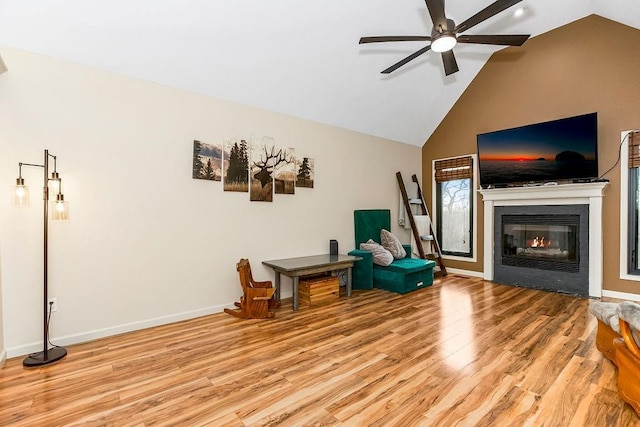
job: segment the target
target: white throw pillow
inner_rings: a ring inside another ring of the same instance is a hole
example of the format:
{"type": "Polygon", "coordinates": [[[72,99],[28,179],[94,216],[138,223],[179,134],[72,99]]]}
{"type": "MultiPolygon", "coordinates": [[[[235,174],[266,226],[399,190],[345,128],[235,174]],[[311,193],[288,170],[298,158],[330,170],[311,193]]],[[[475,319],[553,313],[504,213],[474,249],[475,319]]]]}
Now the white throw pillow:
{"type": "Polygon", "coordinates": [[[382,266],[388,266],[393,262],[394,258],[392,254],[386,249],[381,245],[377,243],[370,239],[370,240],[365,243],[360,243],[360,250],[364,250],[372,252],[373,258],[373,263],[382,266]]]}
{"type": "Polygon", "coordinates": [[[395,259],[400,259],[405,258],[407,254],[399,239],[388,230],[382,229],[380,236],[382,246],[386,249],[392,254],[395,259]]]}

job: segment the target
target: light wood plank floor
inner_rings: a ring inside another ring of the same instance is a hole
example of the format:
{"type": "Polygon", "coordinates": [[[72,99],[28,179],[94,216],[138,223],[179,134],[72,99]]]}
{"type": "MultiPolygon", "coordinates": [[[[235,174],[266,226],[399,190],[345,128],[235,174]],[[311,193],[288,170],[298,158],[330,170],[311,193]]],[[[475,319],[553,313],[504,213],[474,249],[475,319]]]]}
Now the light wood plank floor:
{"type": "Polygon", "coordinates": [[[591,300],[539,291],[492,284],[479,279],[450,276],[429,287],[403,296],[378,290],[354,292],[353,298],[292,313],[290,303],[278,311],[275,320],[240,320],[224,313],[72,346],[65,360],[44,368],[24,369],[19,358],[8,360],[0,373],[0,426],[112,425],[133,426],[170,425],[252,426],[275,425],[304,426],[348,426],[369,425],[392,426],[621,426],[640,425],[637,415],[617,397],[616,370],[595,348],[595,320],[586,312],[591,300]]]}

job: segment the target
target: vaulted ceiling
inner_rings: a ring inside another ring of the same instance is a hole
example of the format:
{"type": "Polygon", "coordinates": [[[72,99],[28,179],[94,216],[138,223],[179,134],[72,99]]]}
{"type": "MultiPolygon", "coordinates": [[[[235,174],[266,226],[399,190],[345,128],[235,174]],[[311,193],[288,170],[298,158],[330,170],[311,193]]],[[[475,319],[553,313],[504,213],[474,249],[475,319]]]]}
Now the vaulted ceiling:
{"type": "MultiPolygon", "coordinates": [[[[431,22],[424,0],[328,0],[317,2],[294,0],[112,0],[108,2],[95,0],[0,0],[0,55],[2,45],[39,53],[181,89],[250,105],[421,147],[497,47],[460,44],[454,48],[460,71],[450,76],[445,76],[440,55],[428,52],[391,74],[383,75],[381,71],[426,45],[426,41],[359,45],[360,36],[389,35],[430,35],[431,22]]],[[[468,34],[529,34],[536,36],[591,14],[596,14],[640,29],[640,2],[633,0],[525,0],[469,30],[468,34]],[[513,15],[517,8],[523,8],[521,16],[513,15]]],[[[491,4],[492,0],[447,0],[445,8],[448,17],[459,23],[491,4]]]]}

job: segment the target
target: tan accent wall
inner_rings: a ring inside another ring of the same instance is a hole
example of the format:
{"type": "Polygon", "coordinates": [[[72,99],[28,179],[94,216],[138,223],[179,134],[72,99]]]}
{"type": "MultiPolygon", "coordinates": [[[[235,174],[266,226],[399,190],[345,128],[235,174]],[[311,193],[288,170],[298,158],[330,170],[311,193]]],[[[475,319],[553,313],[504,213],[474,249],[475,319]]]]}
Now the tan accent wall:
{"type": "MultiPolygon", "coordinates": [[[[640,109],[637,105],[640,93],[636,75],[640,65],[638,50],[640,43],[640,31],[596,15],[592,15],[550,32],[531,39],[519,48],[508,48],[494,54],[459,99],[423,147],[423,188],[429,202],[432,189],[432,160],[476,152],[476,134],[593,112],[598,112],[599,168],[601,174],[617,162],[621,131],[640,127],[640,109]]],[[[619,279],[620,252],[619,247],[620,221],[620,165],[604,176],[611,181],[605,192],[603,211],[604,231],[604,289],[630,293],[640,293],[640,283],[619,279]]],[[[447,261],[446,266],[479,272],[483,271],[483,204],[479,193],[475,204],[478,211],[478,258],[476,263],[447,261]]]]}

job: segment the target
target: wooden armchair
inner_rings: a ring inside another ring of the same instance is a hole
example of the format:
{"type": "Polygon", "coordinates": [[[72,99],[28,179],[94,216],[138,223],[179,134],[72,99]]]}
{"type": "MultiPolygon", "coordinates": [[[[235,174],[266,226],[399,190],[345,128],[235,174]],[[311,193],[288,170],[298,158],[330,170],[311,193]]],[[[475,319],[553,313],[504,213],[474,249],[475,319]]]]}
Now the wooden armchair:
{"type": "Polygon", "coordinates": [[[227,313],[242,318],[249,318],[253,319],[260,318],[270,318],[276,316],[273,310],[276,306],[274,295],[276,289],[273,286],[271,281],[255,281],[252,276],[249,260],[241,258],[236,267],[239,274],[240,281],[243,291],[240,301],[235,303],[239,310],[223,309],[227,313]]]}
{"type": "Polygon", "coordinates": [[[596,340],[596,347],[609,360],[616,364],[614,342],[615,339],[621,337],[617,310],[619,303],[594,301],[589,304],[589,311],[598,321],[596,340]]]}
{"type": "Polygon", "coordinates": [[[615,357],[618,368],[618,391],[622,399],[631,405],[636,413],[640,416],[640,347],[639,349],[640,338],[637,331],[640,331],[640,305],[630,302],[622,302],[617,309],[617,313],[619,318],[620,332],[622,337],[614,339],[615,357]]]}

